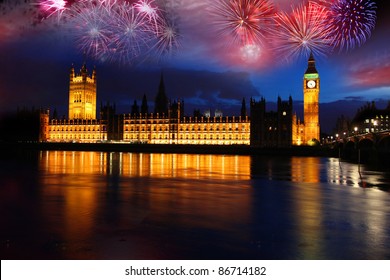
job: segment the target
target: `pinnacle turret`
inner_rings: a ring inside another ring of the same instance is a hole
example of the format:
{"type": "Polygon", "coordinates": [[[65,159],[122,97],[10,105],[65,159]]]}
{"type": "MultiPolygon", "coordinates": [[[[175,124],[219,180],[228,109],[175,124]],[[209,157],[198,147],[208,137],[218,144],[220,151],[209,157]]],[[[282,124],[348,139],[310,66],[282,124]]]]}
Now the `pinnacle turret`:
{"type": "Polygon", "coordinates": [[[307,69],[305,73],[306,74],[318,73],[318,72],[315,66],[315,60],[312,52],[311,51],[308,61],[308,65],[307,69]]]}

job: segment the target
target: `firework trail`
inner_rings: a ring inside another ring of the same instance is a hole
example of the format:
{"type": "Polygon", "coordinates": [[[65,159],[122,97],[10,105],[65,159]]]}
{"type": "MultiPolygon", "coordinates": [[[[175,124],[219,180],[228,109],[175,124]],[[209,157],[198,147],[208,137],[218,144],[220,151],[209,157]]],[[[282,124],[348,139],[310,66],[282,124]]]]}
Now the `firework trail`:
{"type": "Polygon", "coordinates": [[[155,3],[154,4],[154,0],[140,0],[134,4],[134,6],[139,12],[140,13],[146,15],[149,21],[153,22],[157,28],[157,23],[159,19],[159,9],[155,3]]]}
{"type": "Polygon", "coordinates": [[[213,23],[216,29],[218,34],[224,37],[230,38],[232,45],[239,45],[241,46],[257,44],[262,45],[264,39],[267,33],[272,33],[271,24],[274,13],[274,8],[272,3],[268,0],[218,0],[212,5],[211,16],[215,19],[213,23]]]}
{"type": "Polygon", "coordinates": [[[76,42],[80,50],[84,53],[96,59],[104,61],[119,62],[123,64],[135,64],[155,56],[159,57],[176,50],[179,45],[178,40],[179,36],[178,29],[175,23],[167,13],[158,6],[154,0],[123,1],[109,0],[98,0],[94,1],[82,1],[75,3],[71,6],[67,24],[70,34],[76,38],[76,42]]]}
{"type": "Polygon", "coordinates": [[[110,49],[112,53],[112,59],[115,60],[130,64],[137,60],[142,56],[148,53],[155,33],[154,26],[150,24],[146,18],[149,14],[145,13],[141,13],[137,11],[137,7],[124,2],[123,4],[119,5],[112,15],[113,21],[111,29],[113,34],[111,40],[110,49]]]}
{"type": "Polygon", "coordinates": [[[160,57],[175,52],[180,46],[180,37],[181,39],[180,33],[178,27],[174,18],[169,17],[167,13],[167,15],[160,17],[160,20],[156,34],[157,38],[156,37],[157,42],[154,44],[153,48],[156,54],[160,57]]]}
{"type": "Polygon", "coordinates": [[[70,33],[75,36],[78,47],[86,54],[91,56],[96,59],[103,59],[111,51],[109,46],[111,42],[112,32],[111,28],[112,16],[111,10],[104,5],[95,5],[90,2],[80,2],[72,8],[70,18],[68,24],[70,33]]]}
{"type": "Polygon", "coordinates": [[[293,9],[292,13],[280,12],[276,14],[275,18],[276,28],[273,36],[276,51],[288,60],[302,56],[307,58],[312,51],[317,56],[325,56],[332,51],[331,42],[329,35],[330,30],[326,27],[326,22],[329,12],[327,8],[313,1],[309,1],[307,5],[301,5],[293,9]]]}
{"type": "Polygon", "coordinates": [[[178,4],[178,0],[30,0],[5,0],[0,3],[0,30],[3,41],[15,32],[15,28],[19,22],[29,27],[39,24],[44,28],[53,28],[71,37],[80,51],[91,58],[103,61],[120,62],[126,64],[133,64],[147,59],[157,61],[162,57],[178,50],[180,35],[176,17],[178,4]],[[26,18],[30,19],[27,23],[26,18]]]}
{"type": "Polygon", "coordinates": [[[41,11],[43,15],[43,17],[48,18],[54,14],[56,14],[59,20],[61,16],[66,9],[67,3],[67,1],[63,0],[43,0],[38,3],[35,3],[35,5],[39,5],[41,11]]]}
{"type": "Polygon", "coordinates": [[[328,24],[327,26],[332,43],[335,49],[339,48],[339,51],[352,49],[361,46],[371,35],[371,31],[374,29],[376,20],[376,5],[374,1],[368,0],[335,0],[331,2],[322,0],[321,3],[329,8],[328,19],[328,24]]]}

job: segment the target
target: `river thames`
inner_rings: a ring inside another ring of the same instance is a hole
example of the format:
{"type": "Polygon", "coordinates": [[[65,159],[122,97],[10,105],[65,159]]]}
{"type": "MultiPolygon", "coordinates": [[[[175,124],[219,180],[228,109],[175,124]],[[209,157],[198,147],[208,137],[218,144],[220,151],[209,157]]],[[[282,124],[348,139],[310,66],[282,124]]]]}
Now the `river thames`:
{"type": "Polygon", "coordinates": [[[225,155],[164,154],[54,151],[39,151],[0,159],[0,208],[2,215],[0,236],[1,240],[1,259],[364,259],[390,259],[390,175],[388,170],[374,171],[365,166],[340,161],[336,158],[304,157],[285,157],[225,155]]]}

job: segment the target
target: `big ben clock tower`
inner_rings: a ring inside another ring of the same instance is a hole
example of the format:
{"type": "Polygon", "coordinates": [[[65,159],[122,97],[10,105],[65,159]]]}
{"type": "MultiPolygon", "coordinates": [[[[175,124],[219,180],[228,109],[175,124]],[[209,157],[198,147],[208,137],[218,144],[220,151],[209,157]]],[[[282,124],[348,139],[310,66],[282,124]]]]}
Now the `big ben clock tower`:
{"type": "Polygon", "coordinates": [[[311,52],[308,62],[308,66],[303,79],[304,110],[304,125],[305,129],[304,138],[304,143],[307,145],[311,145],[315,143],[314,140],[320,141],[319,107],[319,102],[320,82],[319,75],[316,69],[315,65],[315,61],[312,53],[311,52]]]}

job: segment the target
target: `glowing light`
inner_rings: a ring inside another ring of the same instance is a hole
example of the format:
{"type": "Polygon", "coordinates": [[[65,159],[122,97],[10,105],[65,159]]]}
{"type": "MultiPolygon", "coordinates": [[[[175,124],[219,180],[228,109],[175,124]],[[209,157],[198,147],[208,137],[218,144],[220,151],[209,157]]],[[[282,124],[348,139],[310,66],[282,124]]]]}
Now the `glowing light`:
{"type": "Polygon", "coordinates": [[[112,40],[112,49],[116,50],[112,55],[120,61],[131,64],[144,53],[148,52],[154,35],[152,30],[149,25],[145,24],[145,19],[143,14],[137,12],[134,6],[124,3],[114,13],[115,23],[112,28],[113,33],[112,40]]]}
{"type": "Polygon", "coordinates": [[[169,18],[168,16],[164,16],[160,18],[156,35],[158,40],[154,46],[156,52],[159,57],[165,54],[169,54],[173,52],[179,48],[180,44],[180,40],[181,36],[177,25],[173,18],[169,18]]]}
{"type": "Polygon", "coordinates": [[[158,7],[154,0],[123,1],[109,0],[97,0],[93,1],[82,1],[73,3],[69,11],[69,17],[66,22],[71,35],[74,35],[76,43],[82,52],[102,61],[120,62],[126,64],[135,64],[155,56],[159,57],[163,54],[169,53],[178,48],[179,33],[176,23],[172,19],[172,14],[167,13],[158,7]]]}
{"type": "Polygon", "coordinates": [[[159,18],[158,12],[159,10],[157,6],[155,5],[154,0],[139,0],[134,6],[141,14],[145,14],[148,18],[149,20],[154,22],[155,23],[156,23],[158,18],[159,18]]]}
{"type": "Polygon", "coordinates": [[[262,44],[266,32],[270,32],[271,22],[273,15],[273,4],[267,0],[218,0],[212,5],[211,16],[215,18],[214,23],[218,33],[223,36],[228,36],[233,44],[237,43],[241,45],[254,44],[262,44]]]}
{"type": "Polygon", "coordinates": [[[244,46],[240,48],[241,58],[245,61],[250,63],[255,62],[256,62],[259,57],[261,53],[261,50],[259,46],[257,45],[249,44],[244,46]]]}
{"type": "Polygon", "coordinates": [[[67,1],[63,0],[44,0],[39,2],[39,5],[46,17],[49,17],[53,15],[54,14],[58,14],[58,16],[61,16],[65,9],[66,9],[67,1]]]}
{"type": "Polygon", "coordinates": [[[339,49],[339,51],[352,49],[361,45],[370,37],[371,33],[375,26],[376,18],[376,5],[374,1],[368,0],[336,0],[329,4],[324,1],[322,3],[329,6],[328,23],[328,28],[330,32],[329,36],[332,38],[332,43],[334,47],[339,49]]]}
{"type": "Polygon", "coordinates": [[[301,56],[307,58],[312,51],[317,56],[325,56],[332,51],[331,45],[331,41],[329,38],[329,31],[325,24],[328,17],[328,9],[322,5],[312,1],[309,1],[307,5],[301,5],[294,9],[291,14],[284,12],[277,13],[275,18],[276,28],[274,34],[274,38],[275,50],[278,52],[287,60],[301,56]]]}
{"type": "Polygon", "coordinates": [[[86,2],[78,5],[73,10],[73,16],[71,21],[69,22],[70,30],[76,38],[76,42],[79,48],[85,53],[95,58],[100,59],[104,58],[107,53],[110,49],[108,44],[112,43],[110,39],[112,34],[110,23],[111,15],[110,10],[105,8],[104,6],[96,6],[86,2]]]}

